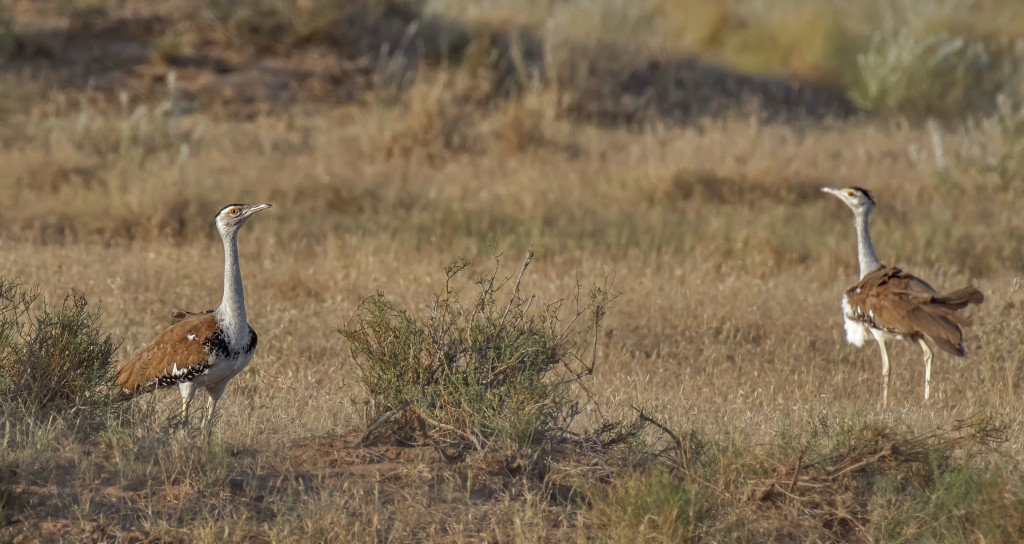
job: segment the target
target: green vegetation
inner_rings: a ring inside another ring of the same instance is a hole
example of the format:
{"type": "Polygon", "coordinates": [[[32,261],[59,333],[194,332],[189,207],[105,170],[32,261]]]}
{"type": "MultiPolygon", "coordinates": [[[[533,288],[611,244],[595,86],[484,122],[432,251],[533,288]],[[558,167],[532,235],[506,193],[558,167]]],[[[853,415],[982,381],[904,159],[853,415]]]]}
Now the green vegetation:
{"type": "MultiPolygon", "coordinates": [[[[469,268],[468,260],[456,260],[445,267],[445,285],[429,304],[429,315],[420,320],[379,293],[365,300],[356,313],[354,323],[341,332],[352,345],[362,387],[368,397],[368,440],[382,427],[390,428],[390,435],[406,442],[428,441],[462,457],[467,451],[504,450],[524,458],[529,466],[546,458],[558,447],[567,445],[573,422],[587,403],[576,399],[595,369],[601,326],[611,295],[605,288],[595,287],[587,293],[578,291],[569,298],[546,303],[521,291],[523,278],[533,258],[532,250],[515,278],[500,276],[500,259],[493,270],[474,281],[479,290],[469,302],[463,303],[453,282],[469,268]]],[[[611,438],[615,425],[603,426],[606,447],[629,440],[641,428],[623,429],[621,435],[611,438]]]]}
{"type": "Polygon", "coordinates": [[[60,308],[51,308],[39,300],[38,295],[12,280],[0,278],[0,387],[4,401],[3,411],[11,416],[12,410],[22,411],[31,417],[42,418],[71,416],[72,420],[88,427],[107,422],[107,418],[114,413],[114,399],[111,393],[112,373],[115,366],[113,356],[116,346],[108,334],[101,333],[99,312],[90,309],[83,295],[73,292],[68,294],[60,308]]]}

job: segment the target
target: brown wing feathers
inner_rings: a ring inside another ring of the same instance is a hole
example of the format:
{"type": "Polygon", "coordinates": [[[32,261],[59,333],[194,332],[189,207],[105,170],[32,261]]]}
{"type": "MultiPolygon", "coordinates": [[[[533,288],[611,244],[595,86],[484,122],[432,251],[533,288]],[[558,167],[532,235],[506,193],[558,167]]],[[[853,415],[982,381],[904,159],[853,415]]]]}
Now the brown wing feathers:
{"type": "Polygon", "coordinates": [[[980,304],[985,296],[975,287],[966,287],[944,295],[938,294],[925,282],[897,268],[883,267],[868,275],[847,291],[848,300],[856,318],[869,326],[913,339],[925,336],[932,340],[940,349],[959,356],[965,355],[961,326],[970,325],[970,319],[956,313],[970,304],[980,304]]]}
{"type": "Polygon", "coordinates": [[[208,370],[211,360],[210,346],[221,331],[213,313],[191,314],[177,323],[166,329],[150,344],[117,371],[115,384],[122,389],[122,396],[128,398],[142,392],[188,380],[208,370]]]}

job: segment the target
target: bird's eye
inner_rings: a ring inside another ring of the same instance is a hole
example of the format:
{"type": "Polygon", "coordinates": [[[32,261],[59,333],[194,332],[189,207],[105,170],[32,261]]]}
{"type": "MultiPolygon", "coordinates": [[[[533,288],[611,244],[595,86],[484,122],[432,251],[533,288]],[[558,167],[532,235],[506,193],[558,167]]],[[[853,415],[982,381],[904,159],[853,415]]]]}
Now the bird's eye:
{"type": "Polygon", "coordinates": [[[240,213],[240,209],[236,208],[234,208],[231,210],[231,214],[233,215],[237,215],[240,213]]]}

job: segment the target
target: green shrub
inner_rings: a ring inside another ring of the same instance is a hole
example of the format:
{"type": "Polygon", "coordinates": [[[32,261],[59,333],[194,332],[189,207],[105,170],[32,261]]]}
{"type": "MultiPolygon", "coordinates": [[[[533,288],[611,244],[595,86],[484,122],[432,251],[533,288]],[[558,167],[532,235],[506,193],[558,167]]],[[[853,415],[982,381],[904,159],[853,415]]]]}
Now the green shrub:
{"type": "Polygon", "coordinates": [[[426,440],[456,453],[500,446],[534,457],[569,435],[569,426],[580,409],[576,389],[595,370],[597,337],[610,297],[608,290],[594,287],[588,294],[578,289],[568,305],[564,299],[548,304],[521,293],[521,282],[532,258],[532,251],[507,295],[511,277],[499,277],[498,267],[477,280],[478,292],[468,303],[461,300],[452,282],[469,267],[465,260],[457,260],[445,268],[445,288],[435,295],[426,315],[419,318],[379,293],[362,302],[350,327],[340,331],[350,341],[359,369],[359,382],[369,399],[368,436],[385,427],[396,437],[411,442],[426,440]]]}
{"type": "Polygon", "coordinates": [[[922,35],[906,28],[876,33],[861,53],[857,55],[853,72],[848,78],[849,95],[859,107],[888,113],[895,112],[913,117],[933,115],[960,118],[967,112],[992,111],[1000,94],[1013,93],[1020,80],[1022,57],[1017,46],[942,33],[922,35]]]}
{"type": "Polygon", "coordinates": [[[94,422],[112,411],[114,401],[111,394],[112,372],[115,366],[113,355],[117,347],[108,334],[104,334],[99,330],[100,312],[89,310],[86,298],[75,292],[68,294],[60,308],[52,308],[41,302],[37,293],[26,290],[17,282],[0,278],[0,385],[5,401],[22,409],[29,415],[73,415],[81,422],[94,422]]]}

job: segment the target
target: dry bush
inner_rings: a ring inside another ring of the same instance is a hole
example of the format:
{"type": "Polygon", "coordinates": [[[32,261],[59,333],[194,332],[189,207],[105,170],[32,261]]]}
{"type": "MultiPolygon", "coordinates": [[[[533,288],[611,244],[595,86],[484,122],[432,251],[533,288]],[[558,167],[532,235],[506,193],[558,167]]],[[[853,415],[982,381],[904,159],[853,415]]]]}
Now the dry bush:
{"type": "Polygon", "coordinates": [[[85,297],[72,291],[59,308],[53,309],[42,303],[36,295],[15,282],[0,278],[0,384],[7,404],[4,411],[9,413],[17,407],[24,410],[28,417],[50,417],[54,415],[75,414],[74,418],[87,427],[107,423],[107,418],[116,412],[114,397],[110,395],[114,365],[113,354],[117,347],[108,334],[102,333],[99,328],[100,314],[89,309],[85,297]]]}
{"type": "MultiPolygon", "coordinates": [[[[424,440],[441,448],[449,456],[460,457],[469,451],[505,451],[522,458],[528,469],[560,447],[576,440],[571,428],[582,407],[577,397],[597,363],[597,342],[611,295],[606,289],[595,287],[588,293],[577,291],[566,301],[544,302],[521,292],[521,283],[533,256],[531,250],[506,298],[501,298],[513,278],[500,276],[498,267],[475,281],[480,292],[468,303],[461,300],[453,282],[469,267],[468,261],[458,260],[445,267],[445,287],[431,302],[429,315],[418,319],[380,294],[363,301],[352,324],[341,332],[350,343],[360,371],[359,381],[369,401],[367,442],[387,437],[414,444],[424,440]]],[[[642,428],[605,424],[580,443],[595,441],[608,448],[632,440],[642,428]]]]}
{"type": "Polygon", "coordinates": [[[737,442],[727,433],[688,432],[679,436],[656,422],[664,431],[659,464],[643,466],[633,473],[619,473],[609,485],[593,485],[586,488],[593,508],[584,515],[613,542],[682,541],[756,541],[783,539],[834,541],[964,541],[976,539],[993,542],[1012,542],[1024,527],[1024,480],[1002,455],[1002,445],[1007,439],[1007,426],[991,416],[976,416],[945,427],[919,433],[880,421],[855,421],[827,418],[792,427],[775,428],[776,437],[770,445],[737,442]]]}

